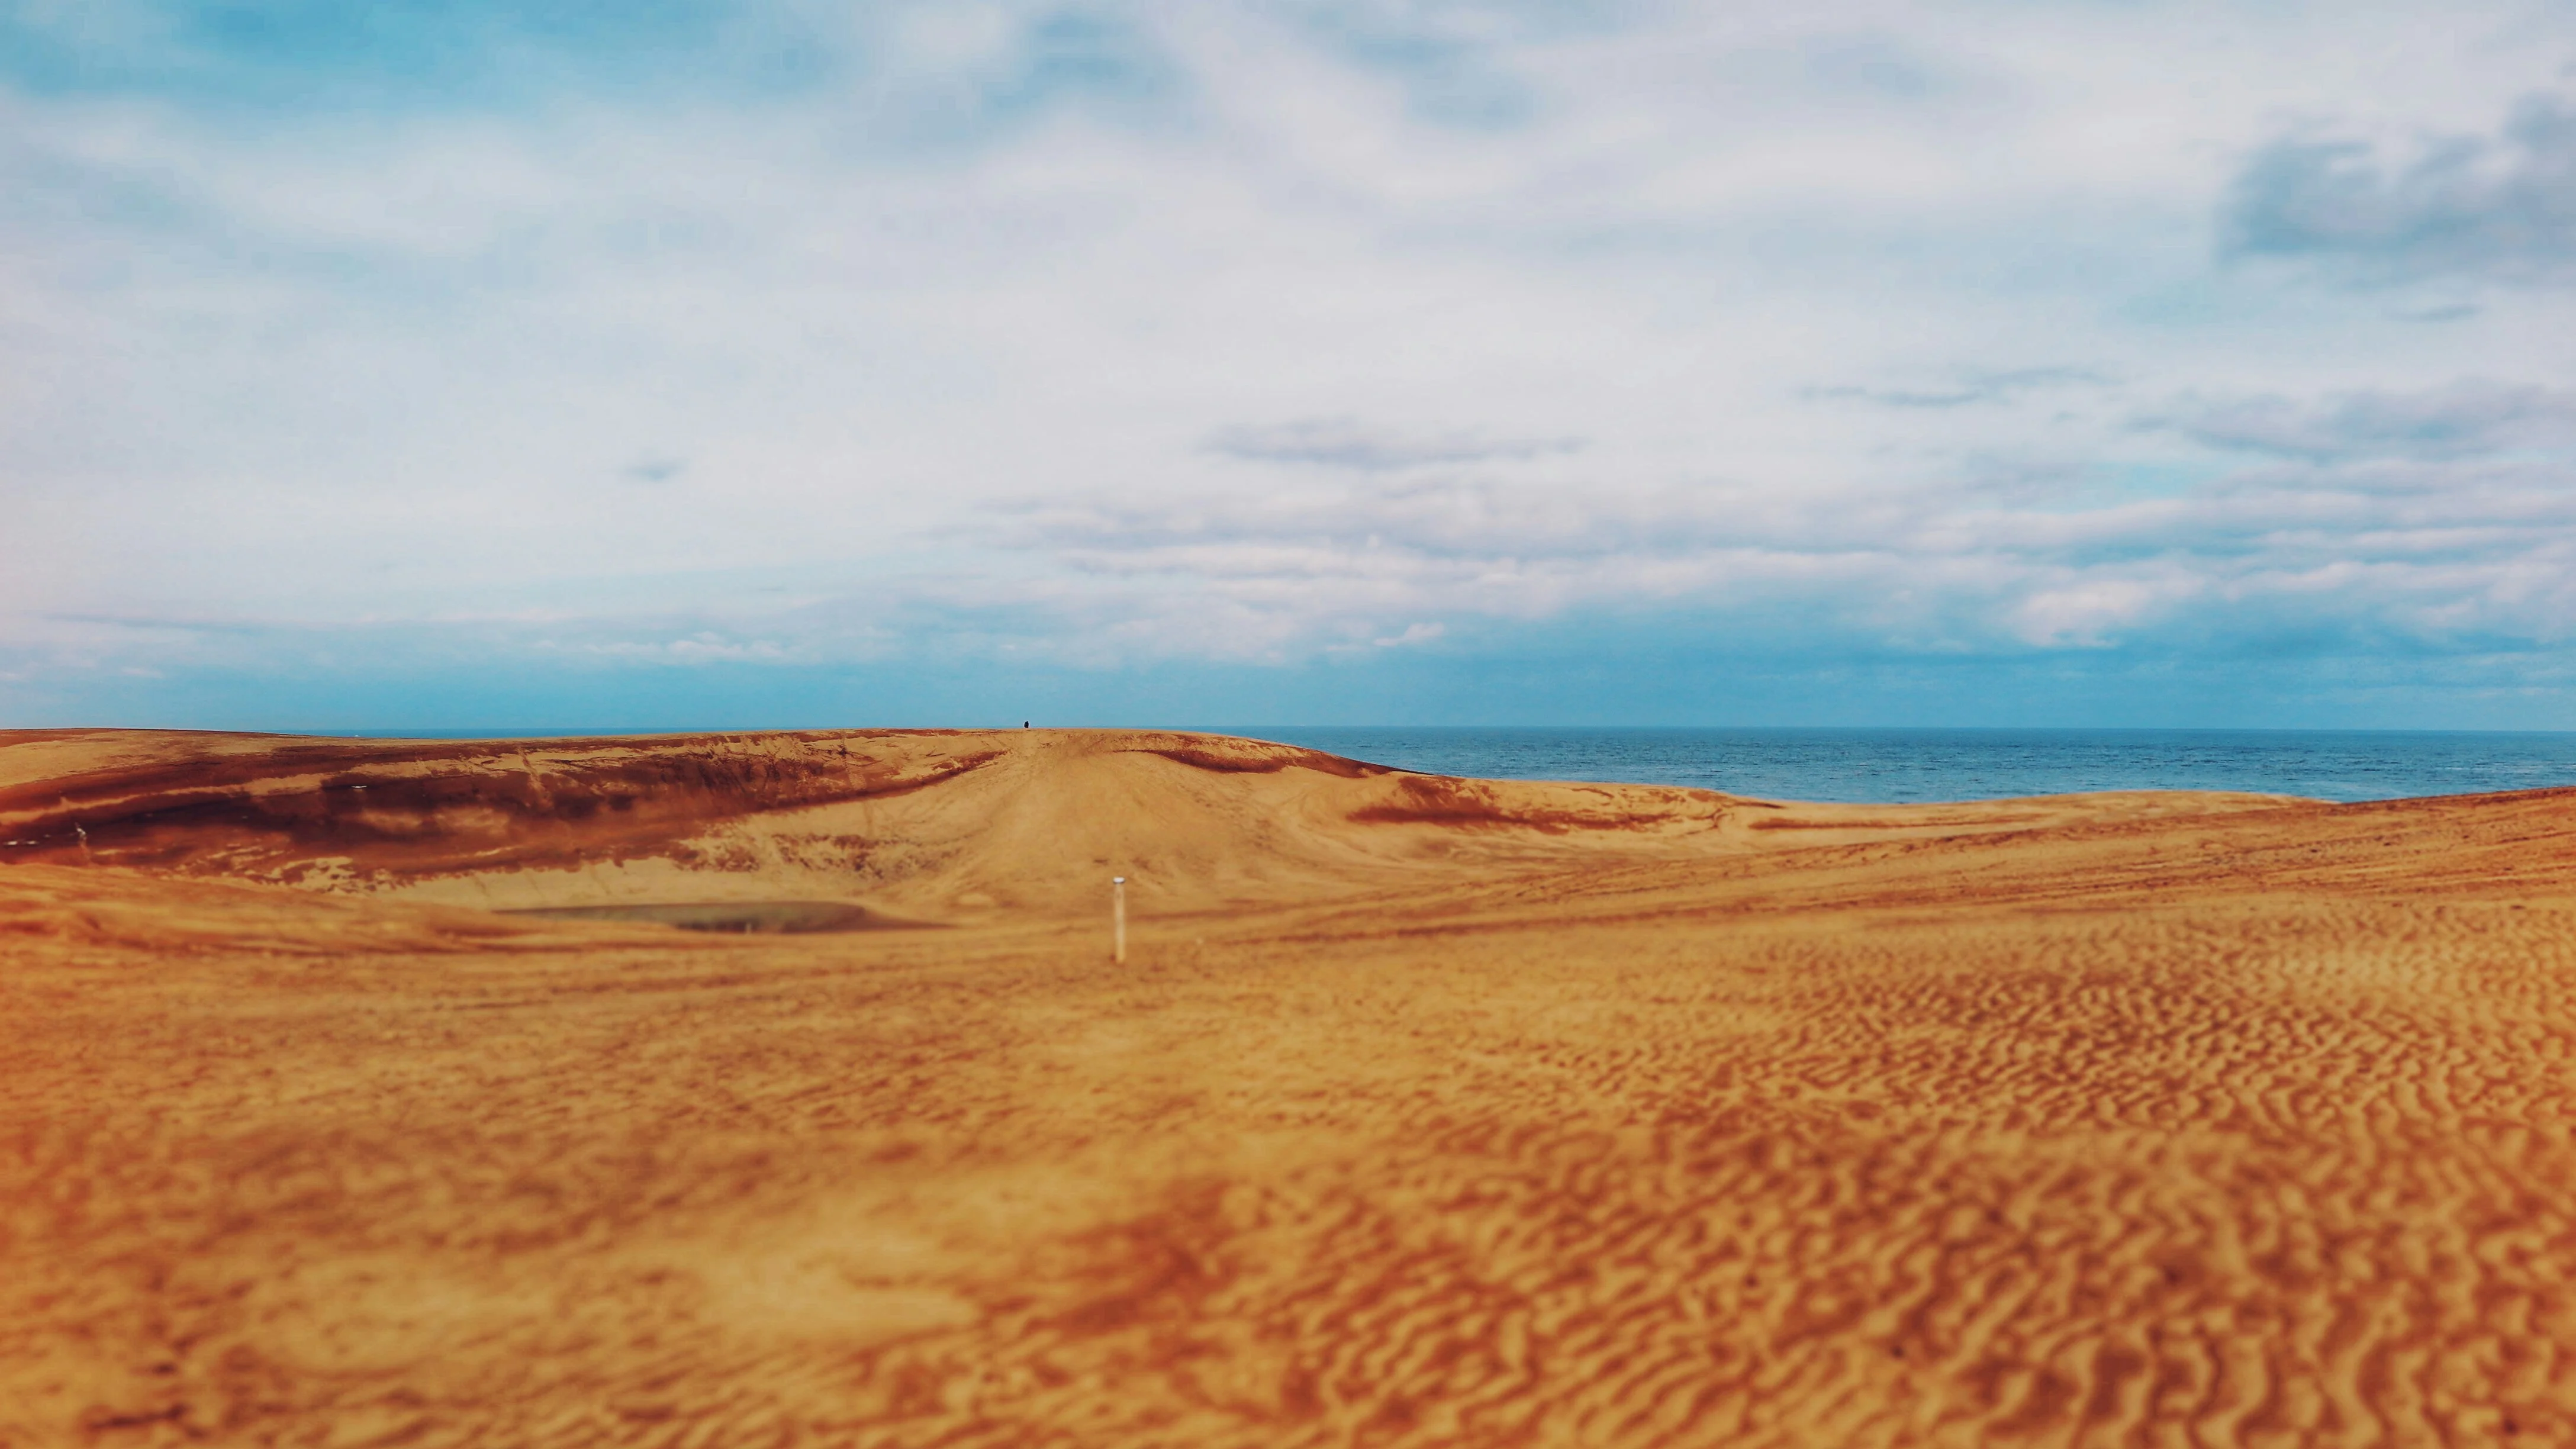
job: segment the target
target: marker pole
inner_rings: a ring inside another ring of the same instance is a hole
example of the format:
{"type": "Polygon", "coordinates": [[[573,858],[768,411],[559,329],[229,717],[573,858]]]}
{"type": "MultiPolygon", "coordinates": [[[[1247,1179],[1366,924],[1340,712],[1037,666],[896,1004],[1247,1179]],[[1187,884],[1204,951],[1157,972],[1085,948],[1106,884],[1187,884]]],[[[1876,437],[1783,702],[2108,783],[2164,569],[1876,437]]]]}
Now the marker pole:
{"type": "Polygon", "coordinates": [[[1118,964],[1124,964],[1126,957],[1126,913],[1124,893],[1125,876],[1113,877],[1113,898],[1112,905],[1113,927],[1113,961],[1118,964]]]}

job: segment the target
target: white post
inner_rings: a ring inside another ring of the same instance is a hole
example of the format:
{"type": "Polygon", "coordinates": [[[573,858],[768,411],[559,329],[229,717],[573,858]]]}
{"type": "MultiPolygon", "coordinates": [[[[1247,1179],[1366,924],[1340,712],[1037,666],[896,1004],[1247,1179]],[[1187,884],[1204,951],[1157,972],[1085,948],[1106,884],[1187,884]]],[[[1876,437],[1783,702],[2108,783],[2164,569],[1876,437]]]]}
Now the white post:
{"type": "Polygon", "coordinates": [[[1118,964],[1123,964],[1126,958],[1126,916],[1124,896],[1125,876],[1113,877],[1113,959],[1118,964]]]}

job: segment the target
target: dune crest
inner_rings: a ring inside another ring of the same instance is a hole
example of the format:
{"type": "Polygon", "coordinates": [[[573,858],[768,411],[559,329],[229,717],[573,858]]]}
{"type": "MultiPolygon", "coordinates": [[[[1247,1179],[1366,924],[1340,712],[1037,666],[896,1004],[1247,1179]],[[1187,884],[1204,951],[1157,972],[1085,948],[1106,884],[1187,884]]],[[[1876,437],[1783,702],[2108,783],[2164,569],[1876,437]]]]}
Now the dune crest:
{"type": "Polygon", "coordinates": [[[2280,803],[2269,796],[2114,796],[1913,808],[1790,806],[1677,787],[1464,780],[1407,773],[1291,746],[1217,736],[1148,731],[849,731],[488,742],[371,741],[122,731],[0,733],[0,861],[104,865],[503,908],[821,896],[952,916],[997,910],[1088,908],[1106,874],[1133,875],[1141,905],[1172,910],[1291,900],[1318,890],[1398,886],[1429,868],[1524,865],[1558,857],[1687,855],[2247,808],[2280,803]]]}

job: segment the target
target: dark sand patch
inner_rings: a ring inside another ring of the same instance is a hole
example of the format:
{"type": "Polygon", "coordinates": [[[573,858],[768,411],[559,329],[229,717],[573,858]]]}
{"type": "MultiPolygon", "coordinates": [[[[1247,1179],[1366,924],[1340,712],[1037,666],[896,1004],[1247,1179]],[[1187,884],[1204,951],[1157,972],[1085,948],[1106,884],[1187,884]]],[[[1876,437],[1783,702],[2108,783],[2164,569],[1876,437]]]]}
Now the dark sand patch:
{"type": "Polygon", "coordinates": [[[891,917],[850,903],[812,901],[777,901],[664,904],[616,904],[506,910],[497,914],[544,918],[655,923],[693,931],[751,934],[790,934],[928,928],[933,924],[891,917]]]}

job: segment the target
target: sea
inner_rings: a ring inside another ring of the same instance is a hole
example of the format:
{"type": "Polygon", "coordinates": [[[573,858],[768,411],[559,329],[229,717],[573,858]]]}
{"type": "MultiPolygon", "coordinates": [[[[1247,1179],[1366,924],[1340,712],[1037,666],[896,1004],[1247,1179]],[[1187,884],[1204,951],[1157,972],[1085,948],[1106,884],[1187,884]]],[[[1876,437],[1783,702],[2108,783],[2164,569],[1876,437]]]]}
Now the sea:
{"type": "MultiPolygon", "coordinates": [[[[1192,727],[1282,742],[1411,770],[1468,777],[1670,784],[1770,799],[1872,803],[1956,801],[2092,791],[2154,789],[2245,791],[2350,801],[2576,786],[2576,732],[2486,732],[2092,729],[1427,727],[1229,725],[1192,727]]],[[[671,730],[538,730],[367,731],[378,738],[535,738],[671,730]]]]}
{"type": "Polygon", "coordinates": [[[1534,728],[1254,727],[1227,730],[1412,770],[1484,778],[1608,781],[1694,786],[1757,798],[1865,803],[1955,801],[2111,790],[2208,790],[2274,793],[2340,801],[2447,795],[2576,785],[2576,732],[2533,733],[2261,730],[1780,728],[1534,728]]]}

